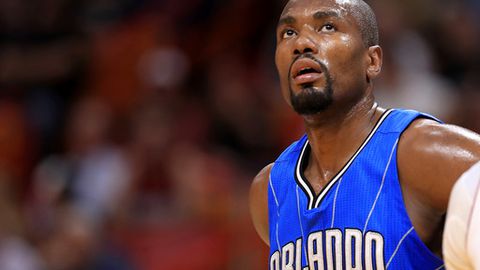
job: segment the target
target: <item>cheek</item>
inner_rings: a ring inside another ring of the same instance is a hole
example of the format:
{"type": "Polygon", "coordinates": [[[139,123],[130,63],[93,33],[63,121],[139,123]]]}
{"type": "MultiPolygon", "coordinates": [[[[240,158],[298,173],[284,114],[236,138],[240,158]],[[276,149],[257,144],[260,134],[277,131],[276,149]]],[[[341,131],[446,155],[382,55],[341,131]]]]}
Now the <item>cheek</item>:
{"type": "Polygon", "coordinates": [[[290,62],[288,57],[286,56],[285,49],[279,48],[277,48],[275,55],[275,63],[276,65],[280,83],[281,93],[286,102],[290,104],[290,100],[289,95],[290,97],[289,88],[289,82],[288,77],[290,62]]]}
{"type": "Polygon", "coordinates": [[[277,70],[280,76],[280,79],[283,80],[286,76],[288,73],[288,63],[285,51],[286,50],[282,48],[278,48],[276,51],[275,56],[275,65],[276,63],[277,70]]]}
{"type": "Polygon", "coordinates": [[[289,68],[291,63],[290,59],[282,49],[277,49],[275,56],[275,62],[277,69],[277,70],[281,84],[288,83],[288,78],[289,68]]]}
{"type": "Polygon", "coordinates": [[[329,63],[325,63],[329,69],[333,83],[333,87],[341,93],[350,93],[352,89],[358,89],[363,88],[366,81],[366,71],[364,61],[364,50],[362,45],[362,47],[347,37],[343,37],[335,42],[330,42],[336,44],[329,44],[328,57],[325,58],[329,60],[329,63]]]}
{"type": "Polygon", "coordinates": [[[357,76],[361,74],[364,68],[364,56],[362,48],[360,47],[350,39],[347,36],[341,39],[340,44],[331,50],[332,56],[328,58],[335,62],[335,66],[338,67],[338,71],[339,75],[346,75],[357,76]]]}

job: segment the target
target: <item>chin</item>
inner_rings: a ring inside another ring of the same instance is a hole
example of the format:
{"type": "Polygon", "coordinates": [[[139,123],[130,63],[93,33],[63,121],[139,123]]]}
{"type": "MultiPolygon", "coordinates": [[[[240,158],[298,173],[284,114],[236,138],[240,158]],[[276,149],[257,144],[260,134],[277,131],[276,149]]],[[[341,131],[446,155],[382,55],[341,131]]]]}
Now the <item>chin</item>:
{"type": "Polygon", "coordinates": [[[324,88],[320,88],[313,86],[308,86],[303,88],[300,92],[294,94],[292,89],[289,90],[291,94],[290,99],[293,108],[299,115],[314,115],[320,113],[324,111],[329,107],[333,100],[332,93],[334,92],[328,87],[324,88]]]}

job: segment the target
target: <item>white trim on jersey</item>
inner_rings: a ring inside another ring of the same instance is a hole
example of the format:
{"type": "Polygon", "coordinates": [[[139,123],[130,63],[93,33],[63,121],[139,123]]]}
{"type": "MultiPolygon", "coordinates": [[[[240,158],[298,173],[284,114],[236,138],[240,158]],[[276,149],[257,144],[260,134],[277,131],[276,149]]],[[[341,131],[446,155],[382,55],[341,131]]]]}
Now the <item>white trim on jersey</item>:
{"type": "Polygon", "coordinates": [[[386,265],[386,268],[387,270],[391,262],[397,253],[401,245],[404,240],[414,229],[413,225],[402,237],[396,247],[394,251],[388,261],[386,265]]]}
{"type": "Polygon", "coordinates": [[[276,239],[278,250],[281,250],[279,241],[278,232],[279,231],[278,226],[278,219],[280,218],[279,207],[279,203],[277,198],[276,193],[274,189],[271,177],[270,175],[269,179],[269,183],[272,193],[274,197],[277,208],[277,214],[276,231],[276,239]]]}
{"type": "Polygon", "coordinates": [[[384,121],[393,110],[388,110],[383,114],[381,118],[376,125],[359,149],[358,149],[354,155],[343,168],[336,176],[332,181],[330,181],[320,194],[317,199],[315,204],[315,208],[318,207],[320,202],[327,193],[330,188],[337,182],[339,178],[343,176],[343,175],[353,162],[360,153],[365,147],[371,139],[375,134],[378,129],[384,121]]]}
{"type": "MultiPolygon", "coordinates": [[[[300,227],[302,236],[302,239],[307,239],[305,236],[303,227],[303,223],[302,219],[300,203],[299,188],[300,187],[296,186],[297,208],[297,210],[300,227]]],[[[304,254],[308,254],[307,251],[306,245],[306,241],[303,241],[302,246],[303,246],[304,254]]]]}
{"type": "Polygon", "coordinates": [[[331,228],[333,228],[335,218],[335,214],[337,199],[337,197],[340,185],[341,185],[342,181],[343,178],[340,178],[339,183],[336,189],[334,199],[332,210],[332,215],[331,228]]]}
{"type": "Polygon", "coordinates": [[[279,215],[278,212],[279,202],[277,198],[276,193],[274,189],[273,184],[270,176],[269,179],[269,184],[272,191],[272,193],[274,197],[275,202],[277,207],[277,215],[279,215]]]}
{"type": "Polygon", "coordinates": [[[307,147],[309,144],[309,140],[307,139],[303,147],[300,155],[297,162],[296,169],[296,176],[303,188],[307,193],[308,197],[308,209],[312,209],[313,207],[314,195],[306,182],[303,178],[301,174],[301,165],[305,151],[307,147]]]}
{"type": "Polygon", "coordinates": [[[389,157],[389,159],[386,165],[382,179],[382,181],[376,196],[373,204],[370,210],[365,223],[363,231],[363,234],[365,234],[369,221],[374,210],[379,197],[383,189],[387,172],[389,167],[394,153],[398,143],[399,139],[397,139],[392,148],[391,153],[389,157]]]}
{"type": "Polygon", "coordinates": [[[332,180],[330,180],[315,199],[314,191],[309,187],[306,180],[302,176],[302,161],[305,157],[304,158],[304,154],[306,150],[309,145],[309,139],[306,140],[301,152],[297,161],[295,173],[296,173],[296,177],[303,190],[307,193],[308,199],[308,210],[318,207],[320,203],[323,198],[337,181],[341,178],[356,158],[361,152],[375,134],[378,129],[384,121],[393,110],[392,109],[385,111],[363,143],[349,160],[343,167],[335,176],[332,180]]]}

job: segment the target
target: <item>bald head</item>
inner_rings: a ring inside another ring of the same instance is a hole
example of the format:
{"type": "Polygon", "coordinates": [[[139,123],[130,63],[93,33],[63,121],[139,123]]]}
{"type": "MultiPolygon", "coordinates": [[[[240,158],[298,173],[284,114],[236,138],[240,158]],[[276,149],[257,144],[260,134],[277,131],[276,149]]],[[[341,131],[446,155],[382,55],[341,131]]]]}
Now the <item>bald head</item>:
{"type": "MultiPolygon", "coordinates": [[[[376,45],[379,45],[379,37],[378,28],[377,24],[376,17],[372,9],[367,3],[362,0],[315,0],[313,1],[326,2],[331,3],[337,5],[349,14],[354,18],[360,30],[364,45],[368,47],[376,45]]],[[[284,13],[292,5],[302,0],[289,0],[285,6],[284,13]]]]}
{"type": "Polygon", "coordinates": [[[379,45],[379,36],[377,23],[375,14],[369,5],[365,2],[361,0],[357,0],[353,1],[343,1],[352,3],[349,8],[350,13],[356,20],[362,35],[362,38],[364,42],[365,46],[370,47],[370,46],[379,45]]]}

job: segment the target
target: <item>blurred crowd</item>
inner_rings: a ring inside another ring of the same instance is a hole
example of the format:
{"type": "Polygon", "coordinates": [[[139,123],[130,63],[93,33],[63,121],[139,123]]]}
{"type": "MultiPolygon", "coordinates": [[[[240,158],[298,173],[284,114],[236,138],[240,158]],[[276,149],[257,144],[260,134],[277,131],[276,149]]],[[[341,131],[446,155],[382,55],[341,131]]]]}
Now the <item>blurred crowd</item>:
{"type": "MultiPolygon", "coordinates": [[[[253,269],[266,269],[267,249],[256,235],[249,219],[247,194],[251,179],[264,166],[275,159],[282,149],[303,132],[303,122],[287,106],[280,95],[274,61],[276,22],[285,1],[273,0],[0,0],[0,270],[48,270],[253,269]]],[[[476,0],[367,0],[377,13],[385,56],[383,74],[375,83],[375,92],[380,106],[420,109],[446,121],[480,132],[480,2],[476,0]]]]}

